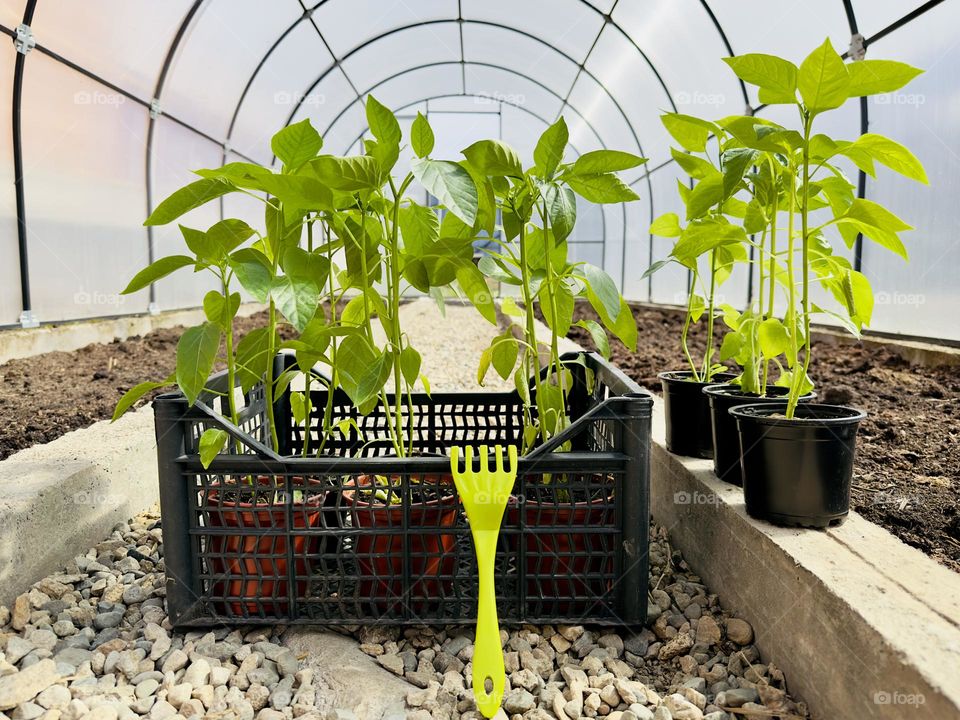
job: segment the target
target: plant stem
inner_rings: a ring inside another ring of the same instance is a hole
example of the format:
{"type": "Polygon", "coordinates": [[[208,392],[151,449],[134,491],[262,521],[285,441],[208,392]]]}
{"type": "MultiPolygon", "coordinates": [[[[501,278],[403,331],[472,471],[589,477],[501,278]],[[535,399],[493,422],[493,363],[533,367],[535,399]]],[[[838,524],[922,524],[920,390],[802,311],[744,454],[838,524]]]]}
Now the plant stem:
{"type": "MultiPolygon", "coordinates": [[[[769,290],[769,299],[766,317],[774,317],[776,278],[776,261],[777,245],[776,241],[777,231],[777,221],[779,209],[779,189],[777,185],[773,161],[768,158],[770,164],[773,187],[773,206],[770,225],[769,290]]],[[[761,395],[766,395],[769,370],[769,361],[764,356],[763,365],[763,375],[761,387],[761,395]]],[[[761,294],[760,301],[762,309],[763,298],[761,294]]]]}
{"type": "MultiPolygon", "coordinates": [[[[231,315],[225,323],[225,348],[228,382],[228,390],[227,395],[230,418],[234,425],[239,425],[238,413],[236,408],[235,389],[236,361],[233,348],[234,340],[233,319],[231,315]]],[[[221,268],[222,291],[225,302],[225,309],[229,313],[230,301],[230,292],[225,268],[221,268]]]]}
{"type": "MultiPolygon", "coordinates": [[[[304,408],[305,419],[304,422],[304,437],[302,449],[302,457],[307,457],[309,451],[310,435],[311,437],[310,419],[312,408],[311,396],[312,368],[305,375],[304,408]]],[[[313,219],[308,216],[307,221],[307,234],[308,252],[312,253],[314,245],[313,238],[313,219]]]]}
{"type": "MultiPolygon", "coordinates": [[[[337,376],[337,338],[334,334],[330,340],[331,377],[327,389],[327,396],[323,419],[323,431],[317,452],[318,458],[322,451],[332,430],[332,414],[335,388],[338,387],[337,376]]],[[[331,244],[329,226],[324,225],[324,233],[329,267],[328,274],[328,293],[330,309],[330,327],[336,327],[337,319],[337,302],[333,269],[333,250],[331,244]]]]}
{"type": "Polygon", "coordinates": [[[708,305],[708,317],[706,349],[705,353],[703,371],[703,382],[709,382],[713,374],[712,365],[714,350],[715,295],[716,283],[716,250],[712,250],[710,256],[711,271],[709,296],[708,305]]]}
{"type": "MultiPolygon", "coordinates": [[[[794,264],[795,246],[794,227],[795,223],[794,218],[796,210],[796,177],[795,172],[792,168],[789,175],[790,187],[790,197],[788,219],[788,245],[786,261],[787,266],[788,298],[788,315],[790,323],[790,335],[792,351],[791,380],[791,388],[790,399],[793,394],[792,390],[795,379],[797,361],[799,349],[797,335],[796,304],[796,289],[794,281],[794,264]]],[[[791,416],[788,398],[788,404],[787,417],[791,416]]]]}
{"type": "Polygon", "coordinates": [[[266,369],[264,389],[267,418],[272,448],[275,452],[279,452],[279,444],[275,421],[274,404],[274,373],[276,322],[276,310],[274,300],[271,295],[268,310],[268,360],[266,369]]]}
{"type": "MultiPolygon", "coordinates": [[[[528,377],[532,374],[534,381],[535,392],[537,396],[537,403],[541,402],[539,348],[536,336],[533,304],[530,292],[530,274],[527,260],[526,237],[526,223],[522,222],[520,227],[519,240],[520,249],[521,289],[524,306],[525,324],[525,331],[527,346],[524,351],[525,355],[525,364],[530,364],[530,371],[528,377]]],[[[525,402],[525,413],[528,427],[533,427],[533,422],[528,406],[525,402]]],[[[528,445],[524,437],[524,454],[534,445],[535,435],[528,445]]]]}
{"type": "Polygon", "coordinates": [[[694,292],[696,285],[696,275],[695,271],[691,283],[691,288],[688,294],[688,301],[684,324],[681,335],[681,341],[682,349],[693,374],[694,381],[699,382],[700,378],[698,370],[688,346],[688,338],[689,330],[692,320],[692,312],[694,292]]]}
{"type": "Polygon", "coordinates": [[[792,377],[793,381],[787,408],[787,418],[793,418],[799,399],[802,387],[807,377],[810,359],[810,307],[809,284],[809,235],[808,228],[810,167],[809,144],[812,122],[812,116],[804,115],[804,137],[802,167],[802,190],[803,194],[801,212],[802,248],[802,301],[804,333],[803,351],[804,350],[803,372],[799,376],[795,370],[792,377]]]}
{"type": "MultiPolygon", "coordinates": [[[[543,287],[547,288],[547,297],[550,305],[552,321],[551,334],[550,363],[556,376],[561,393],[560,417],[558,419],[558,427],[562,427],[564,420],[567,416],[566,407],[566,389],[559,355],[558,336],[555,327],[558,321],[558,312],[555,289],[553,285],[557,279],[554,275],[551,254],[551,244],[548,219],[545,199],[539,209],[543,230],[545,261],[545,275],[543,287]]],[[[548,365],[548,383],[551,371],[548,365]]],[[[541,426],[543,415],[541,412],[541,426]]],[[[548,439],[544,434],[544,440],[548,439]]]]}

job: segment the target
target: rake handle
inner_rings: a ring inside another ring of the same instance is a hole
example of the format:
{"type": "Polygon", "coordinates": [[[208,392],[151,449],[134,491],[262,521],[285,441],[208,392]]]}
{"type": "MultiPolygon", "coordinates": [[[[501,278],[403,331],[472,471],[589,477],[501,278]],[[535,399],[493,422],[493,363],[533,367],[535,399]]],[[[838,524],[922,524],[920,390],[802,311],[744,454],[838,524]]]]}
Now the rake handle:
{"type": "Polygon", "coordinates": [[[472,681],[477,707],[485,717],[492,718],[499,710],[505,686],[505,672],[496,603],[494,580],[494,558],[499,530],[474,530],[472,534],[476,548],[479,581],[478,594],[478,609],[473,660],[472,681]],[[492,682],[492,692],[486,693],[486,683],[488,679],[492,682]]]}

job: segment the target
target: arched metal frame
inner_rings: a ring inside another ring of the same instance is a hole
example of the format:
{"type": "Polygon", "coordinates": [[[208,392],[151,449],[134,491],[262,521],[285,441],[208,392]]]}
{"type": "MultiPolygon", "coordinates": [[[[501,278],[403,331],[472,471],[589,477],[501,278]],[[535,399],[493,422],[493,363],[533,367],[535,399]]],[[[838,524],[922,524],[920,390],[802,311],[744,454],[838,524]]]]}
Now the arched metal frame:
{"type": "MultiPolygon", "coordinates": [[[[634,127],[616,99],[585,66],[606,26],[612,26],[632,45],[651,70],[674,110],[673,97],[656,66],[635,41],[611,16],[619,0],[615,0],[609,12],[604,13],[585,0],[578,0],[582,5],[603,18],[604,22],[582,62],[578,62],[544,40],[529,33],[490,21],[464,18],[459,0],[457,18],[432,20],[392,29],[366,41],[340,58],[336,57],[313,18],[313,12],[329,0],[322,0],[309,7],[301,0],[297,0],[303,11],[302,15],[271,44],[246,83],[231,117],[227,138],[222,141],[176,117],[162,112],[161,101],[168,73],[191,26],[205,4],[205,0],[194,0],[173,37],[158,77],[154,97],[147,101],[86,69],[37,42],[17,53],[14,64],[12,102],[12,132],[22,313],[21,326],[37,325],[32,313],[29,277],[28,229],[23,171],[21,112],[24,68],[28,51],[33,49],[142,106],[150,112],[146,142],[146,170],[145,177],[148,212],[153,208],[152,188],[153,146],[156,120],[159,114],[220,147],[224,158],[228,151],[251,162],[257,162],[231,147],[229,143],[242,105],[254,80],[274,52],[300,22],[309,21],[333,58],[333,63],[310,88],[314,88],[333,68],[339,68],[358,99],[362,96],[341,66],[341,62],[360,49],[402,30],[431,24],[456,22],[460,28],[460,61],[464,79],[462,87],[465,93],[466,62],[463,47],[463,24],[485,25],[518,33],[542,44],[573,62],[577,67],[577,73],[565,97],[561,98],[561,110],[568,106],[589,124],[568,101],[581,75],[586,72],[605,92],[623,117],[642,154],[642,145],[634,127]]],[[[944,0],[929,0],[862,42],[864,49],[940,4],[944,0]]],[[[648,190],[651,218],[655,214],[650,175],[671,163],[672,159],[647,169],[629,185],[645,180],[648,190]]],[[[706,0],[699,3],[710,19],[728,52],[735,54],[719,22],[706,0]]],[[[851,0],[842,0],[851,35],[856,35],[858,26],[851,0]]],[[[32,23],[38,0],[26,0],[21,24],[28,29],[32,23]]],[[[861,98],[860,130],[866,132],[869,122],[867,101],[861,98]]],[[[861,171],[858,178],[858,197],[865,197],[867,176],[861,171]]],[[[856,267],[860,267],[862,260],[862,238],[858,238],[855,248],[856,267]]],[[[0,31],[17,43],[18,31],[0,24],[0,31]]],[[[154,258],[153,233],[148,229],[147,236],[149,257],[154,258]]],[[[626,253],[626,214],[624,209],[624,234],[622,251],[626,253]]],[[[508,68],[493,66],[500,70],[521,74],[508,68]]],[[[154,291],[151,287],[151,308],[155,302],[154,291]]],[[[747,101],[746,89],[741,81],[741,91],[747,101]]],[[[757,113],[762,105],[749,110],[757,113]]]]}

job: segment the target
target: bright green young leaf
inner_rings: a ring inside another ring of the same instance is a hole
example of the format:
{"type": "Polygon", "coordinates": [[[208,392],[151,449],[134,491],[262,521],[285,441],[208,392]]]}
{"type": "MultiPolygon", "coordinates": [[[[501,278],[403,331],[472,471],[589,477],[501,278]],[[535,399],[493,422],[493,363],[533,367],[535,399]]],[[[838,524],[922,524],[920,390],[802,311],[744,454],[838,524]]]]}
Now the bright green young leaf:
{"type": "Polygon", "coordinates": [[[847,67],[850,80],[848,91],[850,97],[866,96],[896,91],[909,82],[924,71],[904,63],[888,60],[878,60],[866,59],[848,63],[847,67]]]}
{"type": "Polygon", "coordinates": [[[497,140],[481,140],[464,149],[462,153],[473,166],[482,173],[486,175],[517,177],[523,177],[523,172],[520,160],[515,150],[505,143],[497,140]]]}
{"type": "Polygon", "coordinates": [[[173,384],[175,380],[175,375],[172,375],[160,382],[148,381],[140,383],[129,390],[120,398],[114,411],[111,422],[115,421],[146,394],[160,388],[173,384]]]}
{"type": "Polygon", "coordinates": [[[723,197],[729,197],[734,194],[747,171],[755,163],[759,153],[753,149],[743,148],[736,148],[724,152],[722,156],[723,174],[723,197]]]}
{"type": "Polygon", "coordinates": [[[796,102],[796,92],[798,81],[798,68],[792,63],[779,57],[767,54],[753,53],[723,59],[740,79],[745,82],[759,87],[762,92],[761,101],[769,104],[790,104],[796,102]]]}
{"type": "Polygon", "coordinates": [[[758,329],[758,337],[760,344],[761,351],[765,357],[771,359],[785,352],[790,342],[787,331],[779,319],[773,318],[768,318],[759,324],[758,329]]]}
{"type": "Polygon", "coordinates": [[[698,182],[691,191],[687,203],[687,221],[704,217],[719,206],[724,198],[724,176],[719,174],[707,178],[698,182]]]}
{"type": "Polygon", "coordinates": [[[129,294],[140,290],[181,268],[195,264],[195,260],[189,256],[178,255],[162,258],[155,261],[136,274],[121,294],[129,294]]]}
{"type": "Polygon", "coordinates": [[[600,324],[593,320],[586,319],[582,319],[574,323],[578,326],[583,328],[588,331],[594,344],[601,355],[606,359],[610,359],[610,353],[609,340],[606,332],[600,324]]]}
{"type": "Polygon", "coordinates": [[[231,294],[228,301],[219,291],[211,290],[205,296],[203,302],[204,311],[208,320],[225,330],[230,326],[239,308],[241,300],[240,294],[235,292],[231,294]]]}
{"type": "Polygon", "coordinates": [[[230,266],[242,286],[257,302],[266,303],[272,281],[272,270],[269,260],[258,250],[251,248],[244,248],[233,253],[229,259],[230,266]]]}
{"type": "MultiPolygon", "coordinates": [[[[607,316],[615,319],[620,309],[620,295],[616,285],[613,280],[604,270],[589,263],[583,263],[579,268],[589,289],[597,299],[607,316]]],[[[601,308],[595,308],[599,312],[601,308]]]]}
{"type": "Polygon", "coordinates": [[[163,225],[173,221],[189,211],[217,198],[234,191],[236,186],[225,180],[216,178],[203,178],[178,189],[156,207],[144,223],[144,225],[163,225]]]}
{"type": "Polygon", "coordinates": [[[438,161],[427,159],[419,159],[411,162],[411,170],[418,181],[451,212],[472,228],[476,220],[479,202],[477,188],[469,173],[457,163],[446,161],[438,161]]]}
{"type": "Polygon", "coordinates": [[[670,255],[690,269],[696,269],[696,260],[708,252],[722,245],[745,242],[747,238],[742,227],[726,223],[711,221],[696,221],[687,226],[672,250],[670,255]]]}
{"type": "Polygon", "coordinates": [[[302,331],[315,314],[319,303],[319,291],[316,283],[311,280],[293,276],[285,275],[274,279],[270,291],[270,296],[282,314],[295,328],[302,331]]]}
{"type": "Polygon", "coordinates": [[[699,156],[684,152],[671,147],[671,156],[677,163],[691,178],[698,179],[703,179],[718,174],[719,171],[707,160],[699,156]]]}
{"type": "MultiPolygon", "coordinates": [[[[266,372],[271,357],[269,328],[264,327],[254,329],[245,335],[239,342],[236,349],[237,377],[243,392],[247,392],[253,387],[260,382],[266,372]]],[[[278,338],[274,336],[274,348],[278,343],[278,338]]]]}
{"type": "Polygon", "coordinates": [[[866,154],[871,158],[906,177],[929,185],[929,180],[921,163],[912,152],[902,145],[881,135],[870,133],[866,133],[860,137],[844,149],[844,155],[853,149],[866,154]]]}
{"type": "Polygon", "coordinates": [[[411,346],[407,345],[400,353],[400,361],[401,373],[405,382],[408,386],[412,386],[416,381],[420,373],[422,360],[419,352],[411,346]]]}
{"type": "Polygon", "coordinates": [[[655,220],[651,225],[649,229],[649,233],[660,237],[677,237],[681,234],[682,230],[679,223],[679,218],[676,213],[670,212],[662,215],[655,220]]]}
{"type": "Polygon", "coordinates": [[[176,381],[190,405],[193,405],[205,385],[214,365],[220,345],[221,333],[219,326],[205,321],[202,325],[190,328],[185,331],[178,342],[176,364],[176,381]]]}
{"type": "Polygon", "coordinates": [[[501,378],[505,380],[511,376],[515,367],[518,355],[518,344],[515,338],[509,332],[494,339],[490,349],[491,353],[491,360],[495,370],[501,378]]]}
{"type": "Polygon", "coordinates": [[[548,220],[556,242],[561,242],[569,236],[573,229],[576,221],[577,211],[576,197],[570,188],[556,183],[550,183],[546,189],[544,198],[546,203],[548,220]]]}
{"type": "Polygon", "coordinates": [[[405,249],[415,255],[421,255],[428,246],[440,238],[440,220],[436,212],[431,208],[420,205],[416,202],[410,201],[409,205],[400,209],[399,214],[399,223],[405,249]]]}
{"type": "Polygon", "coordinates": [[[601,173],[617,172],[634,168],[642,165],[648,161],[644,158],[627,152],[614,150],[602,149],[584,153],[571,165],[571,173],[578,175],[591,175],[601,173]]]}
{"type": "Polygon", "coordinates": [[[496,307],[490,290],[483,275],[472,261],[460,263],[456,271],[456,278],[462,290],[482,316],[492,323],[496,325],[496,307]]]}
{"type": "Polygon", "coordinates": [[[227,432],[218,428],[208,428],[202,434],[199,440],[198,447],[201,464],[204,469],[208,468],[214,459],[224,448],[229,437],[227,432]]]}
{"type": "Polygon", "coordinates": [[[551,283],[552,293],[548,294],[545,287],[540,290],[539,305],[547,325],[557,336],[562,337],[566,336],[572,323],[574,308],[574,297],[568,286],[564,282],[551,283]]]}
{"type": "Polygon", "coordinates": [[[425,158],[432,152],[435,143],[435,139],[433,131],[426,117],[418,111],[417,116],[412,123],[411,132],[411,145],[418,158],[425,158]]]}
{"type": "Polygon", "coordinates": [[[243,220],[232,218],[227,218],[215,224],[208,229],[206,234],[212,244],[224,255],[231,253],[240,245],[257,233],[243,220]]]}
{"type": "Polygon", "coordinates": [[[808,111],[815,113],[839,107],[849,98],[849,86],[850,82],[846,64],[832,46],[828,38],[801,63],[797,78],[798,88],[808,111]]]}
{"type": "Polygon", "coordinates": [[[694,293],[689,296],[688,309],[692,322],[697,323],[706,309],[706,303],[703,297],[698,294],[694,293]]]}
{"type": "MultiPolygon", "coordinates": [[[[631,307],[627,304],[626,300],[621,297],[619,311],[613,321],[612,325],[607,326],[627,349],[633,352],[636,350],[638,339],[638,330],[635,318],[631,307]]],[[[601,313],[601,319],[603,319],[603,314],[601,313]]]]}
{"type": "Polygon", "coordinates": [[[735,358],[740,352],[744,344],[743,337],[740,333],[733,331],[725,334],[720,347],[719,356],[719,360],[722,362],[735,358]]]}
{"type": "Polygon", "coordinates": [[[368,156],[356,156],[344,157],[323,155],[311,161],[310,166],[319,180],[331,188],[344,192],[352,192],[377,189],[381,184],[381,169],[376,159],[368,156]]]}
{"type": "Polygon", "coordinates": [[[402,135],[399,123],[391,110],[379,102],[371,93],[366,99],[365,108],[367,121],[371,132],[377,140],[393,145],[400,145],[402,135]]]}
{"type": "Polygon", "coordinates": [[[274,135],[271,141],[271,147],[273,152],[281,161],[288,171],[296,170],[306,162],[316,156],[322,147],[322,140],[319,134],[312,126],[309,119],[305,119],[299,122],[287,126],[274,135]]]}
{"type": "Polygon", "coordinates": [[[573,175],[566,178],[567,182],[573,190],[587,201],[599,204],[604,204],[633,201],[640,199],[635,191],[625,184],[615,175],[607,173],[600,173],[591,175],[573,175]]]}
{"type": "Polygon", "coordinates": [[[688,152],[705,152],[707,140],[711,134],[717,130],[717,126],[707,121],[692,116],[676,113],[663,113],[660,118],[663,125],[674,139],[688,152]]]}
{"type": "Polygon", "coordinates": [[[506,296],[501,301],[501,310],[503,314],[513,317],[523,317],[523,310],[521,310],[512,296],[506,296]]]}
{"type": "Polygon", "coordinates": [[[558,166],[562,161],[569,135],[567,126],[562,115],[554,124],[548,127],[540,137],[535,148],[533,157],[537,168],[543,178],[550,178],[558,166]]]}

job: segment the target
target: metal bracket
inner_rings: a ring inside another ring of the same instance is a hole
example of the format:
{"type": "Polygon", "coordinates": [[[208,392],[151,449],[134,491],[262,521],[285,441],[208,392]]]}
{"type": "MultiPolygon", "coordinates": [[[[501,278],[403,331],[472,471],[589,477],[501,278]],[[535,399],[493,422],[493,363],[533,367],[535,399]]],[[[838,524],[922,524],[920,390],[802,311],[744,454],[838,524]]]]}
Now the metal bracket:
{"type": "Polygon", "coordinates": [[[25,329],[36,328],[40,326],[39,320],[32,310],[22,311],[19,319],[21,327],[25,329]]]}
{"type": "Polygon", "coordinates": [[[856,33],[851,36],[850,45],[848,51],[848,56],[855,61],[863,60],[865,58],[866,50],[866,41],[863,35],[859,33],[856,33]]]}
{"type": "Polygon", "coordinates": [[[14,40],[15,47],[18,53],[26,55],[36,46],[36,42],[32,30],[30,26],[22,23],[16,29],[16,36],[14,40]]]}
{"type": "Polygon", "coordinates": [[[153,98],[150,103],[150,107],[149,114],[150,118],[156,120],[162,113],[160,102],[159,98],[153,98]]]}

